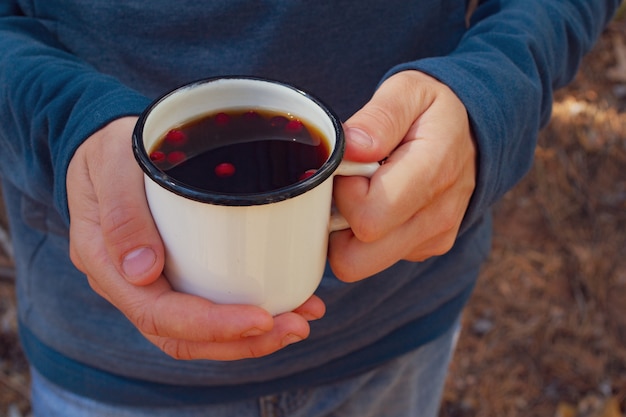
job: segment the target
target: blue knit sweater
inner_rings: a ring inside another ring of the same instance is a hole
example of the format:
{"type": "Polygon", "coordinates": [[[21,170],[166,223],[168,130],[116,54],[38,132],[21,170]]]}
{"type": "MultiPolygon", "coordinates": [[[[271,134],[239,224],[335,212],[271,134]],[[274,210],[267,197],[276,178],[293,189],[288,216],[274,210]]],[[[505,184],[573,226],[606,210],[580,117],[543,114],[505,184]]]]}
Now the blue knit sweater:
{"type": "Polygon", "coordinates": [[[78,393],[112,403],[167,405],[213,403],[324,383],[362,372],[437,337],[456,320],[466,302],[490,247],[489,208],[524,175],[531,163],[538,129],[549,119],[553,90],[572,79],[583,54],[589,50],[618,5],[619,0],[484,0],[467,21],[465,0],[364,0],[360,1],[246,0],[170,1],[160,0],[3,0],[0,4],[0,171],[15,245],[20,328],[23,345],[31,363],[50,380],[78,393]],[[327,303],[327,316],[313,324],[310,338],[267,357],[230,362],[175,361],[146,341],[122,314],[92,291],[85,277],[72,266],[68,254],[68,215],[65,182],[67,167],[75,149],[91,134],[115,118],[140,113],[151,99],[180,84],[209,76],[235,74],[263,76],[293,83],[323,99],[345,120],[366,102],[382,79],[404,69],[422,70],[449,85],[466,106],[479,148],[478,183],[458,239],[450,253],[421,263],[401,262],[379,274],[355,284],[340,283],[328,270],[317,293],[327,303]]]}

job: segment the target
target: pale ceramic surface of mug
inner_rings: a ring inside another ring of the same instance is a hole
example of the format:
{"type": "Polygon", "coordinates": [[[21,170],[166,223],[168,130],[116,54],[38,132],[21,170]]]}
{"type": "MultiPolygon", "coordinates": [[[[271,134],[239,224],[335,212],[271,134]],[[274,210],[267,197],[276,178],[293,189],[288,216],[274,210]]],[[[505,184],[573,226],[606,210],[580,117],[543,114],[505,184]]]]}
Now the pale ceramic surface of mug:
{"type": "Polygon", "coordinates": [[[240,77],[229,77],[201,81],[176,90],[153,103],[139,119],[133,140],[135,154],[145,173],[146,196],[154,219],[166,249],[165,274],[175,290],[201,296],[218,303],[258,305],[275,315],[295,309],[314,293],[322,278],[326,259],[329,231],[347,227],[345,220],[339,215],[330,216],[334,175],[372,175],[379,164],[358,164],[342,161],[344,142],[341,125],[336,116],[316,99],[294,88],[278,82],[240,77]],[[150,161],[148,153],[159,138],[173,127],[207,113],[237,108],[266,109],[290,113],[317,127],[329,141],[332,152],[326,163],[311,177],[292,186],[270,192],[247,196],[234,196],[191,190],[159,171],[150,161]]]}

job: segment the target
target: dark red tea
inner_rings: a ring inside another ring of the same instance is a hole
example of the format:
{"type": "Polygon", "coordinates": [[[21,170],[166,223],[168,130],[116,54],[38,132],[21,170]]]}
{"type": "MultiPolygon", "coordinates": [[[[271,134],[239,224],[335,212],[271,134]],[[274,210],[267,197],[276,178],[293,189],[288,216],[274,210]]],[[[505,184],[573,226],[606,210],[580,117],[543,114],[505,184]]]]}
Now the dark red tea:
{"type": "Polygon", "coordinates": [[[162,170],[175,179],[190,186],[208,191],[230,194],[246,194],[267,192],[291,185],[306,178],[322,166],[329,156],[330,150],[328,142],[317,128],[286,114],[266,111],[248,110],[235,110],[204,115],[169,131],[158,141],[150,153],[151,160],[162,170]]]}

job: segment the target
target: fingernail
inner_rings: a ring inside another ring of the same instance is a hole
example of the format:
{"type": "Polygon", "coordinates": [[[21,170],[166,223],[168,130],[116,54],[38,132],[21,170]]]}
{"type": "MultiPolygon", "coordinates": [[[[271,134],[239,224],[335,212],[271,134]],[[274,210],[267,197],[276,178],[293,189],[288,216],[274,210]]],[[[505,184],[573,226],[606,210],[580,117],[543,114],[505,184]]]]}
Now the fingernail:
{"type": "Polygon", "coordinates": [[[353,143],[364,148],[371,148],[373,145],[373,138],[366,132],[358,128],[350,128],[346,130],[346,135],[352,143],[353,143]]]}
{"type": "Polygon", "coordinates": [[[250,337],[259,336],[266,332],[264,332],[261,330],[257,328],[253,328],[246,331],[241,334],[241,337],[245,338],[250,337]]]}
{"type": "Polygon", "coordinates": [[[140,277],[153,267],[156,261],[156,256],[153,250],[147,247],[139,248],[128,253],[123,259],[122,268],[127,278],[131,279],[140,277]]]}
{"type": "Polygon", "coordinates": [[[303,339],[299,336],[294,334],[287,334],[282,340],[282,346],[286,346],[300,341],[303,339]]]}

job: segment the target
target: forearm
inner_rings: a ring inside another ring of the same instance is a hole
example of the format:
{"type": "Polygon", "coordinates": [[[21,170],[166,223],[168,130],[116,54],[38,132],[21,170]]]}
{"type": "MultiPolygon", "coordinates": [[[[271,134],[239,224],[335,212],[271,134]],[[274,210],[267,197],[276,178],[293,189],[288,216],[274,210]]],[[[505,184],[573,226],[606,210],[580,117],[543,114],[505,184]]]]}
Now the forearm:
{"type": "Polygon", "coordinates": [[[16,5],[10,6],[5,5],[0,12],[0,48],[0,113],[0,168],[3,177],[37,200],[53,199],[58,210],[68,219],[65,185],[67,166],[76,148],[94,132],[112,120],[126,115],[139,113],[147,103],[147,99],[122,85],[113,78],[100,74],[65,50],[44,27],[36,20],[20,15],[16,5]]]}

